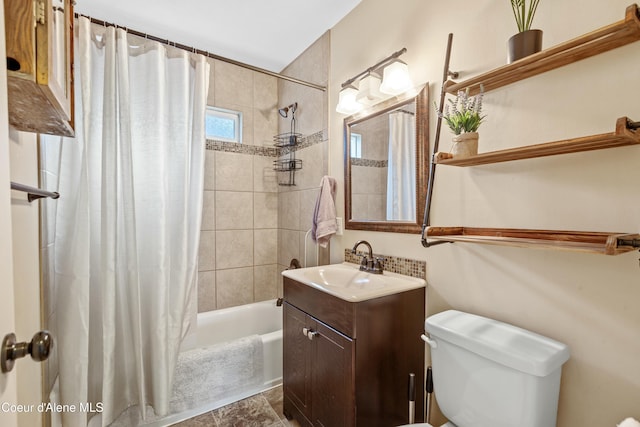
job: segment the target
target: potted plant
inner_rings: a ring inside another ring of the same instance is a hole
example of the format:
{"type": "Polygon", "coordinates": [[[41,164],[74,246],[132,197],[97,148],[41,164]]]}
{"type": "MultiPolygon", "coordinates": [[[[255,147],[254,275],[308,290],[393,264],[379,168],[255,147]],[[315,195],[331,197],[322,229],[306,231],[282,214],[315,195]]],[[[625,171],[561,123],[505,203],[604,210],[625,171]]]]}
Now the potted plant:
{"type": "Polygon", "coordinates": [[[479,94],[475,96],[470,96],[468,87],[465,91],[459,91],[455,99],[448,99],[443,111],[440,111],[436,108],[438,116],[445,120],[450,129],[454,135],[452,139],[453,144],[450,152],[454,158],[468,157],[477,154],[478,150],[478,143],[479,135],[477,131],[486,116],[482,114],[483,85],[481,85],[479,94]]]}
{"type": "Polygon", "coordinates": [[[511,63],[534,53],[539,52],[542,48],[542,31],[538,29],[531,29],[532,22],[538,6],[539,0],[510,0],[514,16],[519,32],[508,40],[508,62],[511,63]]]}

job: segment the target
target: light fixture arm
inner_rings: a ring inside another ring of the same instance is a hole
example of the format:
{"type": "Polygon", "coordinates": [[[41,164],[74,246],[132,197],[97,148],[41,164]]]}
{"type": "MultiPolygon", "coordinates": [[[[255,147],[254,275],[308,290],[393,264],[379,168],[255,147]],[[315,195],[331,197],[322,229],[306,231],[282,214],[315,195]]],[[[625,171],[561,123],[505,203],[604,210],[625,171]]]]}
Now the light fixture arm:
{"type": "Polygon", "coordinates": [[[352,78],[342,83],[341,87],[344,88],[354,83],[355,81],[369,73],[373,72],[383,67],[389,63],[396,59],[403,54],[408,50],[406,48],[402,48],[388,57],[375,64],[352,78]]]}

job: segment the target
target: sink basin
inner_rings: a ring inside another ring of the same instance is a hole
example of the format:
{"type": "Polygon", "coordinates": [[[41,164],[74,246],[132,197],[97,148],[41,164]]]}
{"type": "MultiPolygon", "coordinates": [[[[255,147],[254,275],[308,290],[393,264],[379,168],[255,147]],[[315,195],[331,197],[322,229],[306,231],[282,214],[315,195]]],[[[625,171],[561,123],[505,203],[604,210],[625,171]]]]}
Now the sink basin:
{"type": "Polygon", "coordinates": [[[345,262],[341,264],[335,264],[282,271],[282,275],[347,301],[357,302],[389,295],[426,286],[425,280],[413,277],[385,271],[382,275],[368,273],[359,270],[359,265],[345,262]]]}

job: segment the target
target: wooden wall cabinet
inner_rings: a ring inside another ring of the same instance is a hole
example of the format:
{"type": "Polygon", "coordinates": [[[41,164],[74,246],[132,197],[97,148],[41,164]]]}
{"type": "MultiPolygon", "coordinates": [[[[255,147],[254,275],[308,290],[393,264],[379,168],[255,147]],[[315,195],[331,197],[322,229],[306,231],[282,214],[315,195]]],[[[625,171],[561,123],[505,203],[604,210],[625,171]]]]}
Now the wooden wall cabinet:
{"type": "Polygon", "coordinates": [[[284,350],[283,388],[284,396],[283,410],[288,419],[294,418],[304,427],[314,426],[335,427],[386,427],[408,423],[408,382],[410,373],[416,374],[416,420],[421,420],[423,411],[424,345],[420,338],[424,321],[425,289],[422,288],[357,303],[348,302],[285,277],[284,282],[284,317],[283,328],[284,350]]]}
{"type": "Polygon", "coordinates": [[[73,74],[73,8],[71,0],[12,0],[4,2],[5,14],[9,119],[10,125],[22,131],[74,137],[73,74]]]}

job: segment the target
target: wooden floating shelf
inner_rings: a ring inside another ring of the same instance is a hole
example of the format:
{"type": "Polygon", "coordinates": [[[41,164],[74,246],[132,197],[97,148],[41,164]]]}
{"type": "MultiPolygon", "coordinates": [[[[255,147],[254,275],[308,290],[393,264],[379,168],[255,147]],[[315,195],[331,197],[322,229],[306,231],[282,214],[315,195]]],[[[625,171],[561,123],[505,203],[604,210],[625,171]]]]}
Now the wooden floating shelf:
{"type": "Polygon", "coordinates": [[[640,21],[637,4],[633,4],[626,8],[625,19],[618,22],[560,44],[467,80],[459,82],[447,81],[445,85],[446,91],[454,95],[460,90],[470,89],[470,94],[479,93],[481,83],[485,92],[499,88],[521,80],[610,50],[640,40],[640,21]]]}
{"type": "Polygon", "coordinates": [[[470,166],[533,158],[555,155],[602,149],[619,147],[640,144],[640,130],[637,123],[634,123],[625,116],[616,120],[616,127],[613,133],[602,134],[527,146],[482,153],[474,156],[463,158],[450,158],[445,154],[437,153],[433,160],[438,164],[454,166],[470,166]]]}
{"type": "Polygon", "coordinates": [[[582,252],[609,255],[617,255],[635,250],[640,243],[640,234],[632,234],[593,232],[543,230],[517,229],[489,228],[454,227],[427,227],[427,238],[431,240],[499,245],[526,248],[540,248],[582,252]]]}

